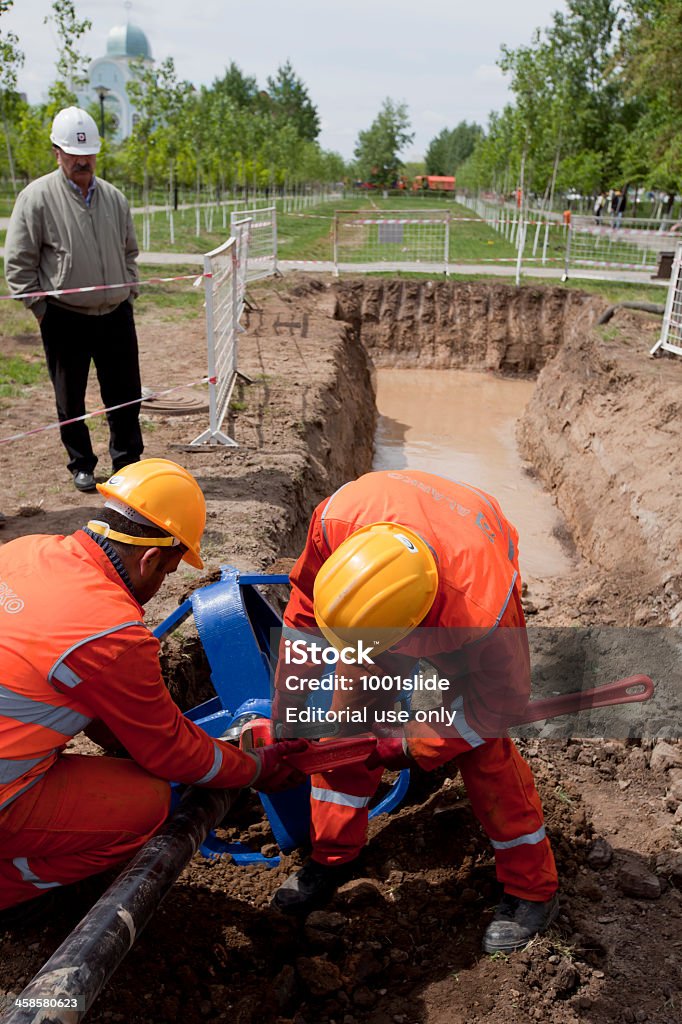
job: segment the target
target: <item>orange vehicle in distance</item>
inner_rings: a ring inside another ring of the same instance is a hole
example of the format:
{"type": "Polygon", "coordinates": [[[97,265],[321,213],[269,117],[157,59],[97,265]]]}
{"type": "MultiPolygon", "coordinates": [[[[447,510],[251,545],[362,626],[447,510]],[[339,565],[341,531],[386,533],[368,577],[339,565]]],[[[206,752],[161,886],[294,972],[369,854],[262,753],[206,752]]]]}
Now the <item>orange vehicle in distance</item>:
{"type": "Polygon", "coordinates": [[[422,190],[436,191],[445,192],[443,191],[451,192],[455,190],[456,178],[453,176],[429,175],[419,175],[414,178],[412,186],[413,191],[422,190]]]}

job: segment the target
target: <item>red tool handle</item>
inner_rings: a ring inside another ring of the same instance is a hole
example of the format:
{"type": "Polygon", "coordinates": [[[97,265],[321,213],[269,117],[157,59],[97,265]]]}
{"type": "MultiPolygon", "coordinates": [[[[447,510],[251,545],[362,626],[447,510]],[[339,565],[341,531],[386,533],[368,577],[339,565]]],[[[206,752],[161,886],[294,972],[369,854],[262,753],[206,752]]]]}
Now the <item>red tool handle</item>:
{"type": "Polygon", "coordinates": [[[323,743],[313,742],[307,750],[300,753],[288,755],[287,762],[296,768],[308,774],[329,770],[366,760],[376,746],[376,738],[372,736],[363,736],[329,741],[323,743]]]}
{"type": "Polygon", "coordinates": [[[654,684],[647,675],[635,675],[601,686],[586,690],[533,701],[529,703],[524,711],[514,720],[514,724],[525,724],[587,709],[648,700],[654,695],[654,684]]]}
{"type": "MultiPolygon", "coordinates": [[[[376,747],[376,738],[372,735],[363,735],[356,737],[344,738],[321,743],[317,742],[309,743],[308,748],[300,753],[287,755],[287,762],[297,769],[307,774],[311,774],[364,761],[376,747]]],[[[273,743],[272,725],[269,719],[257,718],[248,722],[242,730],[240,737],[240,748],[247,751],[273,743]]]]}

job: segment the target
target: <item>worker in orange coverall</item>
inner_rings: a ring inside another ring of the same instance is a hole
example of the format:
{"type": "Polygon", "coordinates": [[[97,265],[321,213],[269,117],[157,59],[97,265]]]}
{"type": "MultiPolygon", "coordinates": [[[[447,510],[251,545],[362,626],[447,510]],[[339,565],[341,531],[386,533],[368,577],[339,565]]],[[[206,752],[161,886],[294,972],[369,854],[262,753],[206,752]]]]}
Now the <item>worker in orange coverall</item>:
{"type": "Polygon", "coordinates": [[[285,763],[287,754],[307,747],[303,740],[245,753],[208,735],[181,714],[162,681],[158,642],[143,622],[143,608],[182,560],[201,569],[200,545],[206,514],[204,497],[195,478],[178,464],[162,459],[150,459],[123,468],[98,488],[107,500],[98,517],[70,536],[26,536],[0,547],[0,909],[8,907],[0,923],[25,920],[26,902],[129,859],[166,820],[171,799],[170,781],[219,788],[254,787],[268,792],[299,783],[304,777],[285,763]],[[126,749],[130,759],[63,753],[68,740],[94,725],[126,749]]]}
{"type": "Polygon", "coordinates": [[[524,710],[530,695],[530,661],[521,598],[517,531],[505,518],[496,499],[475,487],[414,470],[372,472],[344,485],[314,511],[304,551],[291,572],[292,593],[285,613],[273,708],[280,735],[296,735],[297,714],[308,695],[304,681],[321,675],[313,657],[303,665],[291,664],[290,652],[306,638],[308,655],[321,636],[340,652],[345,642],[359,655],[358,636],[369,639],[372,667],[338,663],[335,680],[354,680],[334,687],[332,710],[364,704],[369,714],[368,726],[379,735],[376,751],[367,762],[313,776],[311,800],[312,858],[283,884],[274,896],[274,906],[287,913],[304,913],[330,899],[338,885],[347,879],[366,840],[368,805],[385,768],[419,767],[430,771],[454,758],[477,816],[491,842],[504,895],[483,940],[486,952],[518,950],[558,916],[557,872],[545,828],[540,800],[529,768],[506,733],[506,726],[524,710]],[[401,681],[420,658],[426,660],[447,683],[441,699],[453,722],[424,725],[413,718],[397,731],[381,726],[382,708],[393,707],[395,694],[359,693],[363,673],[401,681]]]}

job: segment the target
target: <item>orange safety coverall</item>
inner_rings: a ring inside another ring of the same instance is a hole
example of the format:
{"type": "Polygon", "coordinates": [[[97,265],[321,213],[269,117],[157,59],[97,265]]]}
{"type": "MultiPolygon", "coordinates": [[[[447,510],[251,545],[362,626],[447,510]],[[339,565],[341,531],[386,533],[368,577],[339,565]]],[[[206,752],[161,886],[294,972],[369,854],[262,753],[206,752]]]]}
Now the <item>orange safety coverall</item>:
{"type": "MultiPolygon", "coordinates": [[[[496,500],[479,489],[416,470],[371,472],[345,485],[316,508],[310,524],[306,545],[291,574],[292,593],[284,615],[284,635],[317,630],[313,610],[313,584],[320,567],[347,537],[361,527],[376,522],[395,522],[411,528],[429,544],[438,562],[439,586],[433,605],[420,626],[398,648],[401,655],[385,654],[375,659],[379,667],[364,671],[395,674],[422,656],[453,683],[443,698],[456,713],[456,725],[446,729],[410,722],[405,729],[408,752],[427,771],[455,758],[473,809],[494,847],[497,875],[506,892],[517,897],[545,901],[556,891],[558,883],[553,855],[545,831],[541,804],[529,767],[499,725],[505,714],[519,713],[530,696],[530,662],[521,599],[517,532],[504,516],[496,500]]],[[[355,859],[365,842],[369,803],[383,772],[356,765],[313,776],[311,802],[312,859],[324,864],[339,864],[355,859]]],[[[279,661],[275,683],[282,701],[287,702],[285,678],[292,672],[279,661]]],[[[348,694],[335,692],[332,707],[348,706],[348,694]]]]}
{"type": "Polygon", "coordinates": [[[0,546],[0,910],[126,861],[158,829],[168,814],[171,781],[221,788],[244,786],[254,777],[253,761],[229,744],[213,739],[181,714],[161,680],[158,642],[142,621],[144,613],[127,584],[125,571],[111,546],[82,530],[71,536],[28,536],[0,546]],[[92,722],[103,723],[133,760],[63,753],[68,741],[92,722]]]}

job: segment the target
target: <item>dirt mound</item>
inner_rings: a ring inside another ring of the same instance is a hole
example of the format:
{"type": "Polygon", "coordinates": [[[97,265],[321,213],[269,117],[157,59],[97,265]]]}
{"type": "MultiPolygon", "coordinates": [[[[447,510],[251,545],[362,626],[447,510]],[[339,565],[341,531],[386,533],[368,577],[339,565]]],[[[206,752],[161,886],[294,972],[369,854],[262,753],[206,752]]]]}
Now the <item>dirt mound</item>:
{"type": "MultiPolygon", "coordinates": [[[[593,328],[595,309],[593,303],[577,313],[555,358],[543,370],[518,432],[521,449],[563,511],[582,556],[613,581],[609,612],[624,625],[641,625],[656,622],[678,625],[682,623],[682,533],[679,422],[682,411],[682,360],[668,357],[650,360],[647,353],[660,330],[660,317],[620,310],[608,327],[593,328]]],[[[594,594],[585,593],[584,601],[594,603],[594,594]]]]}

